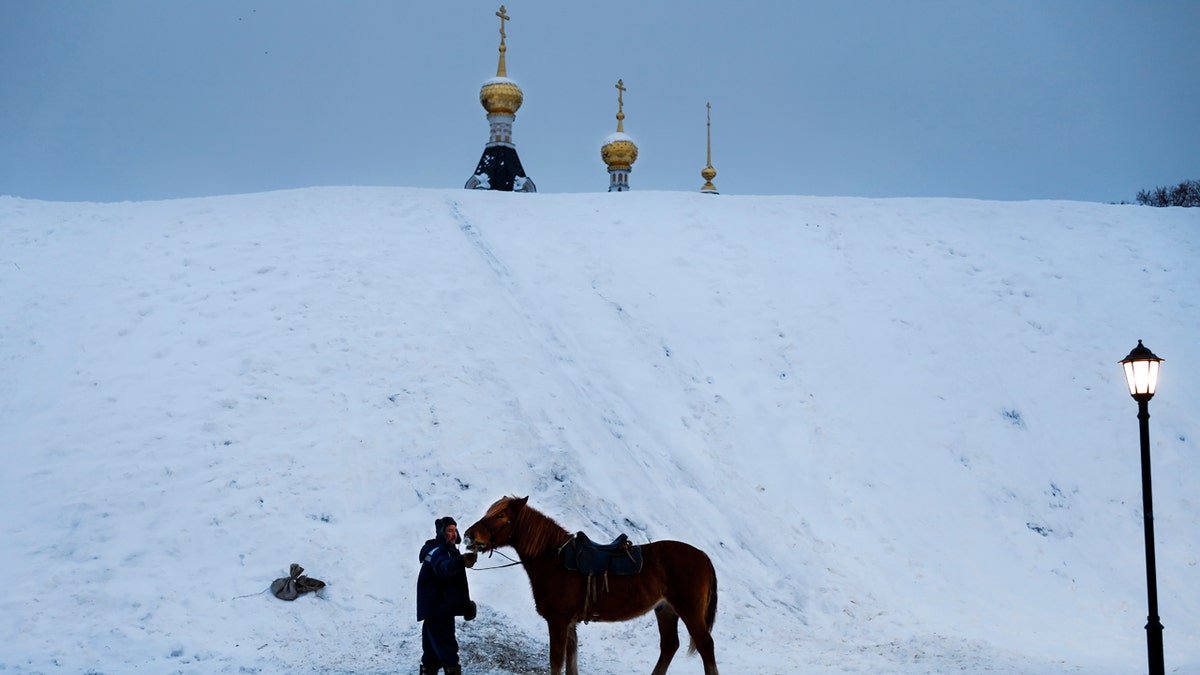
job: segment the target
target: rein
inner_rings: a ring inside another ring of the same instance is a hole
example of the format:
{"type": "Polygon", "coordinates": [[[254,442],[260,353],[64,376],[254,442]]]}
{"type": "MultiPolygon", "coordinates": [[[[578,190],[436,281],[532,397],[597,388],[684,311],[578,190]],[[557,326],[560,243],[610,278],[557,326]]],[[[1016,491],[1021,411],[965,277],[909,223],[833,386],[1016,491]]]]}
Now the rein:
{"type": "Polygon", "coordinates": [[[493,553],[499,553],[502,557],[511,561],[510,563],[490,567],[478,568],[471,568],[476,571],[482,571],[500,569],[524,564],[519,560],[514,560],[507,555],[493,548],[488,551],[489,559],[493,553]]]}

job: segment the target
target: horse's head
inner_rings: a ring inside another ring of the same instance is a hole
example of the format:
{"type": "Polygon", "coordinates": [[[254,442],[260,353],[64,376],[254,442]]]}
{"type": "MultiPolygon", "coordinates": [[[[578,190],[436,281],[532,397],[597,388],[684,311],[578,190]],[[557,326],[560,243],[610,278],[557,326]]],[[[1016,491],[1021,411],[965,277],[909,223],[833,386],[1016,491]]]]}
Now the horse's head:
{"type": "Polygon", "coordinates": [[[528,498],[505,497],[493,504],[482,518],[466,529],[463,535],[466,549],[477,552],[486,552],[509,544],[512,534],[512,525],[528,501],[528,498]]]}

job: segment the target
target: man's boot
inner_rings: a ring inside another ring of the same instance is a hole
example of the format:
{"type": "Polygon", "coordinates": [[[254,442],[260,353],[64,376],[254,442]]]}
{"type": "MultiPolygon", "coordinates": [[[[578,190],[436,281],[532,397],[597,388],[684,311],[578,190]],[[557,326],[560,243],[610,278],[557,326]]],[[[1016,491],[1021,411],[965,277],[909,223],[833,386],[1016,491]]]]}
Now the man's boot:
{"type": "Polygon", "coordinates": [[[431,669],[422,663],[420,666],[420,675],[436,675],[438,669],[435,668],[431,669]]]}
{"type": "Polygon", "coordinates": [[[444,669],[446,675],[461,675],[462,671],[459,665],[453,666],[446,666],[444,669]]]}

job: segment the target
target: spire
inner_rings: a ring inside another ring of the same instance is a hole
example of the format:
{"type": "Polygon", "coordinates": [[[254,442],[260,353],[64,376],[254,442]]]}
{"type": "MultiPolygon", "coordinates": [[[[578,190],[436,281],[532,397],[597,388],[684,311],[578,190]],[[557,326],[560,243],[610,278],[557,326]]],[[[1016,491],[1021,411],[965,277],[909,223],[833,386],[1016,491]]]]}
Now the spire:
{"type": "Polygon", "coordinates": [[[486,111],[489,124],[489,140],[475,172],[464,185],[465,189],[485,189],[509,191],[537,192],[533,182],[525,175],[513,143],[512,128],[516,113],[523,103],[523,92],[516,82],[507,77],[506,62],[506,39],[505,22],[511,20],[502,4],[495,14],[500,20],[500,33],[499,56],[496,76],[484,82],[480,90],[479,101],[486,111]]]}
{"type": "Polygon", "coordinates": [[[701,189],[701,193],[712,194],[719,194],[712,180],[717,175],[717,171],[712,167],[711,158],[711,103],[706,103],[707,113],[707,160],[706,167],[700,172],[706,182],[701,189]]]}
{"type": "Polygon", "coordinates": [[[638,155],[638,149],[632,138],[625,134],[623,124],[625,116],[623,109],[623,94],[627,90],[621,78],[616,85],[618,96],[617,130],[607,138],[601,149],[601,157],[608,167],[610,178],[609,192],[618,192],[630,190],[628,176],[638,155]]]}
{"type": "Polygon", "coordinates": [[[616,131],[620,133],[624,133],[623,122],[625,116],[623,112],[623,93],[627,90],[623,84],[623,79],[619,79],[617,84],[615,85],[618,90],[618,99],[619,109],[616,118],[618,122],[616,131]]]}
{"type": "Polygon", "coordinates": [[[507,78],[505,54],[507,49],[505,42],[506,35],[505,30],[505,21],[510,19],[506,12],[504,5],[501,5],[499,10],[495,15],[500,18],[500,34],[499,55],[496,78],[507,78]]]}

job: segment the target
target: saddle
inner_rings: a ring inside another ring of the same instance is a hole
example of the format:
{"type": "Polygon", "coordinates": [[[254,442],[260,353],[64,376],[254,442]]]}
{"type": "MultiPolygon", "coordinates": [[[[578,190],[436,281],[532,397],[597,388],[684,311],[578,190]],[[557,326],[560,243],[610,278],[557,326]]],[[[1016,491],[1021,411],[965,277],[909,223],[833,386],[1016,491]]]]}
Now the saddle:
{"type": "Polygon", "coordinates": [[[578,532],[565,542],[559,549],[563,559],[563,563],[566,570],[583,574],[587,576],[582,619],[587,623],[600,616],[593,611],[598,601],[600,586],[597,580],[602,580],[604,592],[608,592],[608,576],[632,576],[641,572],[643,560],[641,547],[632,544],[624,533],[619,536],[611,543],[603,545],[593,542],[582,532],[578,532]]]}
{"type": "Polygon", "coordinates": [[[590,576],[617,576],[634,575],[640,573],[642,568],[642,548],[631,543],[626,534],[622,534],[609,544],[599,544],[592,541],[582,532],[578,532],[562,546],[562,550],[564,567],[569,571],[577,572],[590,576]]]}

